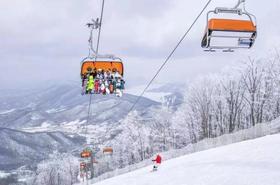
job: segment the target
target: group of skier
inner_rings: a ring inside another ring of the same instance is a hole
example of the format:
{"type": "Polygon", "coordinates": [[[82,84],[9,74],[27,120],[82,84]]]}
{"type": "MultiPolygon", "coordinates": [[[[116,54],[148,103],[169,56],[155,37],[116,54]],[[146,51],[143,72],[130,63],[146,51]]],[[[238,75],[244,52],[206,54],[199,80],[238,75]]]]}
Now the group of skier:
{"type": "Polygon", "coordinates": [[[125,82],[122,78],[118,71],[114,68],[112,71],[109,69],[105,71],[101,69],[93,69],[89,68],[87,74],[83,75],[82,80],[83,93],[81,94],[104,94],[102,95],[111,94],[116,94],[116,96],[122,96],[122,91],[124,90],[124,86],[125,82]]]}

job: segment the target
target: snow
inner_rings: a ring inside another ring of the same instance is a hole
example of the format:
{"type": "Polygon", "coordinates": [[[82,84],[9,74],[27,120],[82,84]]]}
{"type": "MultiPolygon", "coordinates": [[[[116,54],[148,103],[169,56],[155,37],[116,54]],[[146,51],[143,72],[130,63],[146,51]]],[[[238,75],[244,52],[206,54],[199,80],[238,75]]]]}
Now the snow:
{"type": "Polygon", "coordinates": [[[46,128],[50,126],[51,126],[51,124],[47,122],[43,122],[41,125],[41,127],[46,128]]]}
{"type": "Polygon", "coordinates": [[[35,113],[33,113],[30,119],[33,120],[38,120],[42,118],[43,117],[39,114],[35,113]]]}
{"type": "Polygon", "coordinates": [[[5,178],[9,176],[11,174],[9,173],[5,173],[7,172],[0,171],[0,178],[5,178]]]}
{"type": "Polygon", "coordinates": [[[67,109],[65,108],[61,108],[57,109],[52,109],[46,110],[46,113],[51,113],[49,114],[53,113],[56,113],[61,112],[67,109]]]}
{"type": "Polygon", "coordinates": [[[271,135],[256,139],[233,144],[208,150],[187,155],[170,160],[164,161],[157,172],[151,172],[152,166],[146,167],[138,170],[96,183],[96,185],[113,185],[117,184],[128,185],[182,185],[188,184],[197,185],[224,185],[262,185],[266,184],[273,185],[280,185],[280,178],[279,174],[280,168],[280,156],[278,155],[280,152],[280,134],[276,135],[271,135]]]}
{"type": "Polygon", "coordinates": [[[7,114],[15,111],[17,109],[12,109],[8,110],[0,112],[0,115],[5,114],[7,114]]]}
{"type": "Polygon", "coordinates": [[[27,127],[20,129],[23,131],[32,133],[41,132],[51,132],[55,131],[68,132],[73,132],[73,133],[77,131],[77,127],[82,123],[80,122],[79,122],[75,120],[75,121],[70,122],[66,123],[55,124],[47,122],[44,122],[40,125],[42,126],[34,127],[27,127]],[[77,123],[77,125],[74,125],[74,123],[77,123]]]}
{"type": "MultiPolygon", "coordinates": [[[[72,121],[68,122],[57,123],[47,122],[49,121],[43,122],[40,126],[34,127],[25,127],[21,129],[22,131],[31,133],[44,132],[55,132],[57,131],[67,133],[80,133],[80,135],[82,135],[83,129],[82,125],[87,121],[85,120],[82,121],[77,119],[77,120],[72,121]]],[[[90,130],[88,134],[93,134],[93,135],[99,132],[105,132],[106,130],[106,128],[104,128],[98,125],[89,125],[88,128],[90,130]]]]}

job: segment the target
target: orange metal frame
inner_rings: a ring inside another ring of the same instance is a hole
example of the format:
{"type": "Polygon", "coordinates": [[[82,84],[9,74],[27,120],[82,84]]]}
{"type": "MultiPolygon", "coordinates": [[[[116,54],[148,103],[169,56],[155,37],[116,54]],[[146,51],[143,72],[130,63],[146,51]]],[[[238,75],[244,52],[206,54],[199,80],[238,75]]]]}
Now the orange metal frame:
{"type": "Polygon", "coordinates": [[[85,151],[81,153],[81,157],[83,158],[92,156],[91,155],[91,152],[85,151]]]}
{"type": "Polygon", "coordinates": [[[103,153],[113,153],[113,149],[111,148],[104,148],[103,151],[103,153]]]}
{"type": "Polygon", "coordinates": [[[113,61],[86,61],[82,63],[81,70],[81,75],[83,75],[87,73],[87,69],[89,68],[96,69],[101,69],[105,70],[105,71],[114,69],[114,68],[123,76],[124,71],[123,67],[123,63],[118,61],[119,62],[113,61]]]}
{"type": "Polygon", "coordinates": [[[209,30],[224,31],[231,31],[248,32],[256,32],[256,26],[251,22],[253,21],[243,20],[242,20],[224,19],[210,19],[208,22],[208,28],[209,30]]]}

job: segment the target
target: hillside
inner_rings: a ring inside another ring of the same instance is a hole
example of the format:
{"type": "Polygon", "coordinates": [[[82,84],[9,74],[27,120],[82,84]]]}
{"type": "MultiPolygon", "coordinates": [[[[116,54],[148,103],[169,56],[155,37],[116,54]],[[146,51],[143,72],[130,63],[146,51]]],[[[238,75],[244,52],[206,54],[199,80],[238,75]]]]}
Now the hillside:
{"type": "Polygon", "coordinates": [[[275,135],[271,135],[260,138],[254,140],[250,140],[204,151],[165,161],[164,161],[157,172],[151,172],[152,166],[146,167],[138,170],[96,183],[96,185],[113,185],[117,184],[128,185],[185,185],[189,184],[196,185],[218,185],[247,185],[251,184],[258,185],[262,185],[266,184],[273,185],[280,185],[280,179],[279,173],[280,169],[280,158],[278,154],[280,153],[280,134],[275,135]]]}
{"type": "MultiPolygon", "coordinates": [[[[81,96],[80,86],[76,84],[64,84],[62,85],[52,85],[41,88],[30,90],[23,93],[16,93],[12,91],[4,91],[0,93],[0,127],[4,127],[18,129],[39,127],[42,125],[47,125],[58,126],[63,123],[67,123],[75,121],[79,124],[81,124],[86,120],[88,111],[89,96],[81,96]]],[[[113,96],[94,95],[92,101],[92,115],[90,124],[113,123],[122,119],[125,117],[129,109],[138,97],[134,95],[126,94],[122,98],[118,98],[112,95],[113,96]]],[[[154,106],[159,105],[159,103],[146,98],[143,98],[139,104],[134,108],[138,111],[143,111],[154,106]]]]}
{"type": "MultiPolygon", "coordinates": [[[[79,85],[71,83],[67,84],[47,85],[44,88],[32,89],[16,92],[10,90],[0,91],[0,98],[0,167],[1,170],[14,170],[22,166],[35,167],[41,161],[48,158],[54,151],[70,152],[79,157],[79,151],[83,149],[85,142],[84,127],[87,117],[89,96],[81,96],[79,85]],[[71,151],[75,149],[74,153],[71,151]]],[[[91,110],[92,110],[90,120],[88,127],[88,133],[93,140],[96,146],[104,145],[113,140],[125,127],[118,122],[127,116],[128,111],[137,98],[137,96],[132,94],[126,94],[121,99],[114,96],[109,96],[97,95],[93,96],[91,110]]],[[[143,97],[135,108],[141,115],[142,120],[150,119],[155,108],[159,107],[162,103],[143,97]]],[[[170,96],[175,96],[179,92],[173,91],[165,98],[174,99],[170,96]]]]}
{"type": "Polygon", "coordinates": [[[28,166],[32,169],[36,168],[37,163],[47,158],[55,151],[61,152],[65,152],[70,151],[76,148],[81,146],[84,142],[84,138],[77,135],[70,137],[63,133],[59,132],[53,132],[45,133],[41,132],[35,133],[28,133],[11,129],[4,128],[0,128],[0,170],[10,170],[15,169],[22,166],[28,166]]]}

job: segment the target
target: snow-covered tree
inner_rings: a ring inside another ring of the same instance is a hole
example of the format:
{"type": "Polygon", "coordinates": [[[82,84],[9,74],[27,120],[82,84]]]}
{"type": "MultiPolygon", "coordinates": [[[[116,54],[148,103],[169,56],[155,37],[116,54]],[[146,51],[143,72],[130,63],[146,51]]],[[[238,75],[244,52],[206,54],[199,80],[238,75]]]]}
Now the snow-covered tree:
{"type": "Polygon", "coordinates": [[[72,156],[71,154],[66,154],[68,153],[61,154],[56,152],[50,156],[50,159],[44,161],[39,164],[38,164],[35,177],[32,184],[49,185],[72,185],[77,182],[77,179],[79,171],[79,163],[77,158],[72,156]]]}
{"type": "MultiPolygon", "coordinates": [[[[232,68],[226,72],[218,75],[210,75],[203,77],[201,77],[189,86],[185,94],[185,99],[183,104],[176,112],[172,122],[178,122],[176,127],[181,128],[186,128],[185,133],[189,135],[184,137],[185,141],[188,136],[191,141],[189,142],[196,142],[201,139],[209,137],[215,137],[226,133],[230,133],[241,129],[248,128],[257,124],[269,121],[279,116],[280,94],[280,59],[278,54],[271,59],[263,60],[254,60],[250,58],[237,68],[232,68]]],[[[179,135],[184,136],[181,132],[179,135]]]]}

